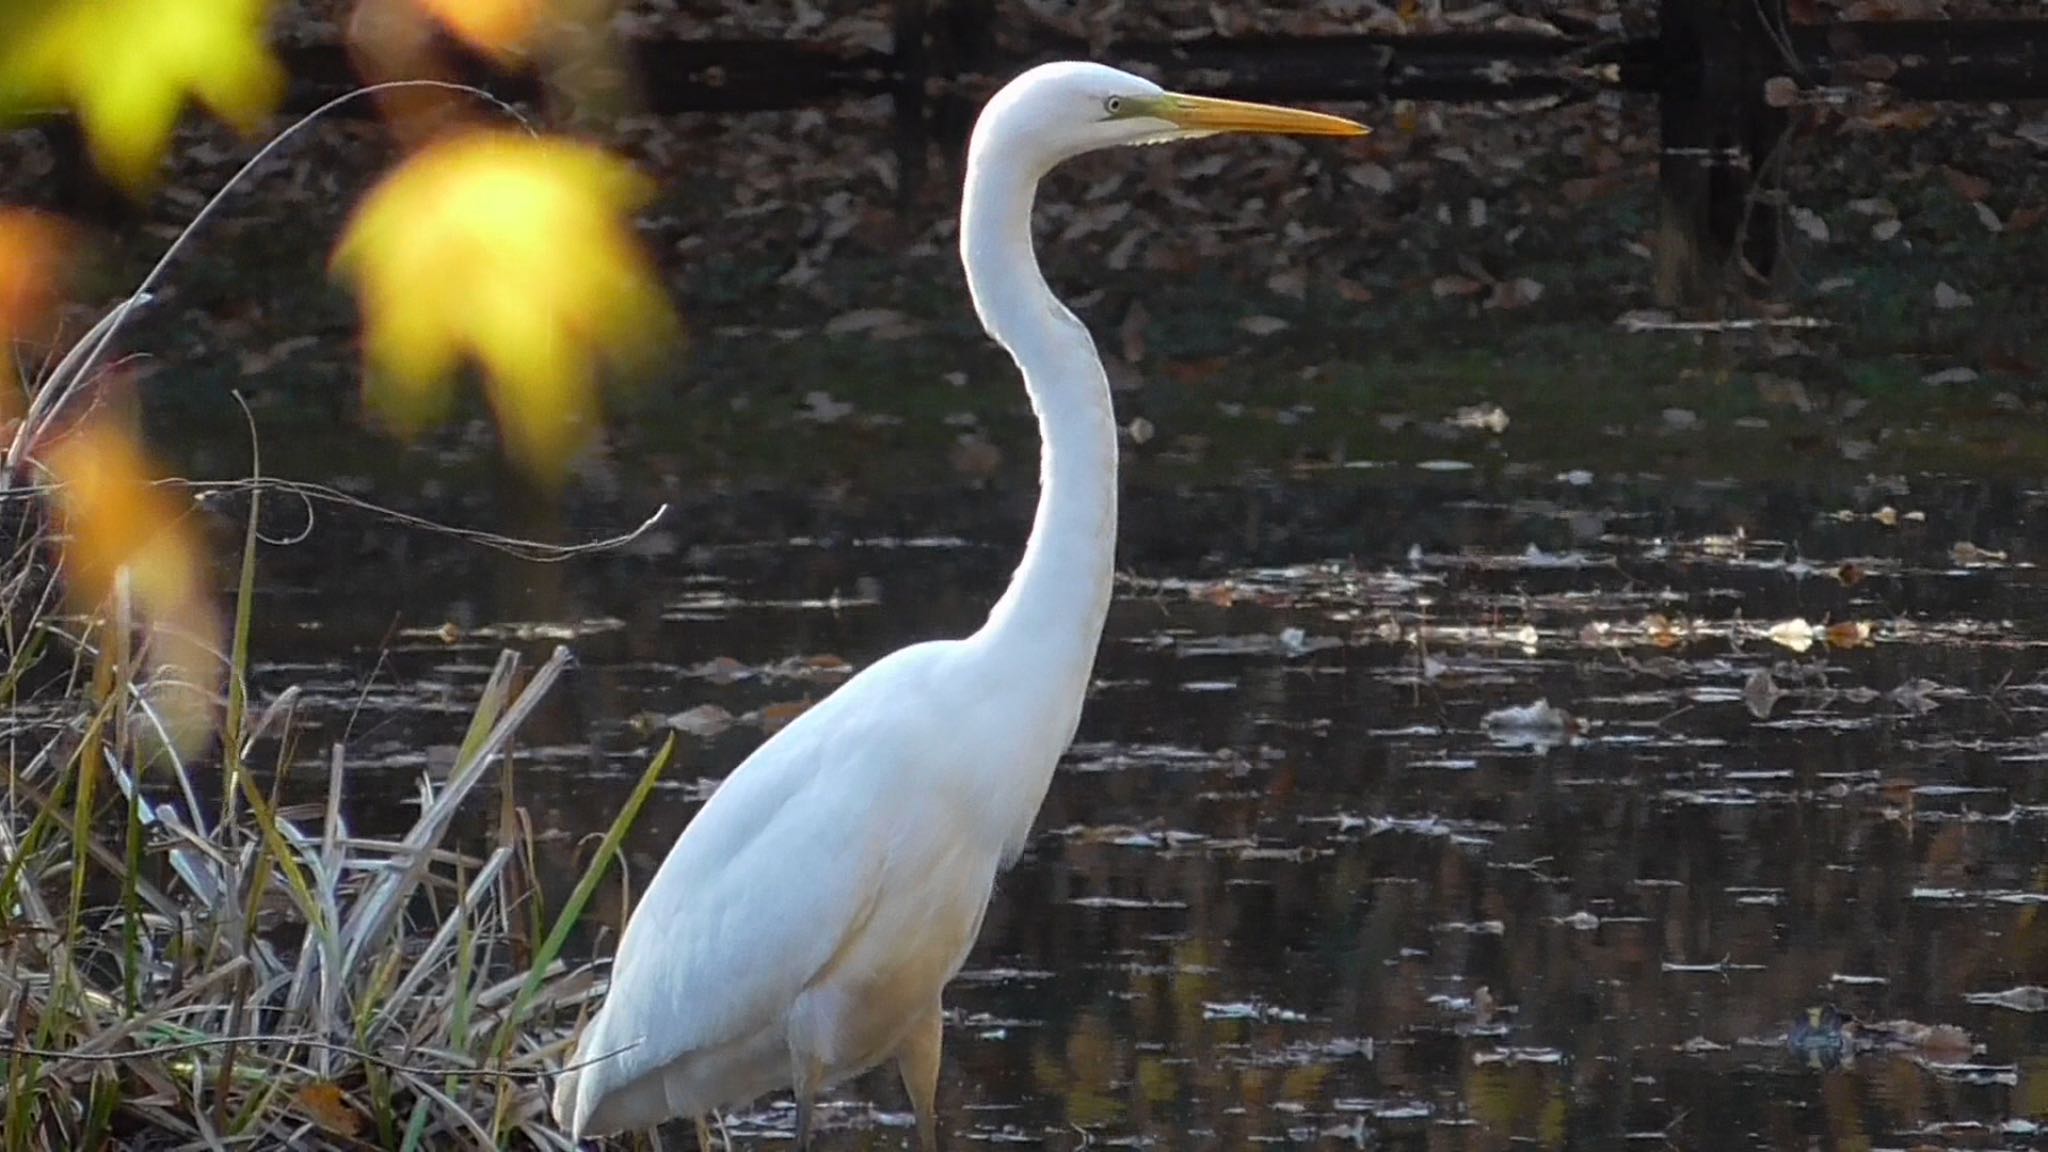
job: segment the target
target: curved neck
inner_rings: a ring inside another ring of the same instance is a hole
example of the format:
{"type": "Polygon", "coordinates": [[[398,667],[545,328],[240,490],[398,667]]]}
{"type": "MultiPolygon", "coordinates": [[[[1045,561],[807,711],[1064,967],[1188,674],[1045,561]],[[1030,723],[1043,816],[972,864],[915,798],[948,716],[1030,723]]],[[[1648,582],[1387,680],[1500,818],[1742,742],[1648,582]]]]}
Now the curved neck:
{"type": "Polygon", "coordinates": [[[1092,662],[1109,604],[1114,572],[1118,441],[1107,379],[1087,330],[1054,296],[1042,277],[1032,246],[1031,211],[1040,172],[970,153],[961,220],[961,252],[976,311],[992,336],[1011,353],[1020,370],[1042,437],[1041,491],[1031,534],[1021,563],[979,635],[1054,645],[1057,656],[1080,662],[1083,678],[1092,662]]]}

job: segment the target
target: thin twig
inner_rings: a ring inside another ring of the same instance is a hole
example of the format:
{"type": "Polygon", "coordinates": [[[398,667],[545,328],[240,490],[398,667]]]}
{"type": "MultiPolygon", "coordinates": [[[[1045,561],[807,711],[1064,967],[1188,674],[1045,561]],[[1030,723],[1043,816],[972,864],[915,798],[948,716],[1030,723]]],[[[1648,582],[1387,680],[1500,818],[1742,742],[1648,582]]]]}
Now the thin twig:
{"type": "Polygon", "coordinates": [[[371,502],[324,484],[266,477],[214,482],[171,477],[156,483],[191,488],[200,502],[235,493],[256,490],[284,492],[309,503],[308,524],[298,535],[272,543],[297,543],[312,532],[310,504],[318,500],[369,513],[394,522],[478,544],[530,562],[555,563],[585,555],[612,550],[631,544],[652,529],[666,514],[670,505],[662,503],[631,531],[577,544],[552,544],[443,523],[371,502]]]}

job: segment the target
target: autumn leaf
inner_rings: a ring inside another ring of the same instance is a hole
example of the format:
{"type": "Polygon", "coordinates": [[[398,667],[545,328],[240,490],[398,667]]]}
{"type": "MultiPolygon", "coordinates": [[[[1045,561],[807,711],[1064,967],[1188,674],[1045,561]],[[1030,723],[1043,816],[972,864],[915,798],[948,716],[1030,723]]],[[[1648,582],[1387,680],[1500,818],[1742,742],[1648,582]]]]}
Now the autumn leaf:
{"type": "Polygon", "coordinates": [[[174,747],[189,754],[211,733],[211,712],[221,674],[222,629],[207,593],[205,559],[199,534],[186,509],[153,483],[154,471],[139,445],[113,425],[102,422],[80,426],[39,450],[37,458],[50,477],[62,551],[62,572],[68,597],[81,612],[93,613],[110,603],[124,581],[137,618],[149,637],[145,653],[154,712],[174,747]]]}
{"type": "Polygon", "coordinates": [[[355,1137],[361,1132],[363,1121],[359,1113],[350,1106],[346,1095],[339,1085],[329,1080],[305,1085],[293,1093],[293,1099],[302,1111],[324,1130],[345,1137],[355,1137]]]}
{"type": "Polygon", "coordinates": [[[446,410],[453,372],[466,360],[476,360],[510,452],[530,471],[555,480],[597,429],[597,384],[604,374],[646,367],[677,326],[649,262],[624,215],[650,193],[647,183],[622,162],[587,145],[494,132],[475,132],[441,141],[411,159],[370,193],[349,223],[333,258],[336,273],[354,284],[364,311],[369,400],[402,433],[415,432],[446,410]]]}
{"type": "Polygon", "coordinates": [[[258,128],[281,96],[287,78],[265,42],[269,0],[17,0],[0,6],[0,118],[59,104],[74,106],[83,124],[97,165],[122,185],[134,191],[148,185],[185,102],[191,97],[244,132],[258,128]]]}
{"type": "Polygon", "coordinates": [[[457,38],[500,61],[514,60],[522,56],[530,45],[548,7],[546,0],[412,0],[420,9],[431,16],[457,38]]]}
{"type": "Polygon", "coordinates": [[[25,210],[0,210],[0,438],[26,407],[15,372],[14,341],[37,338],[56,302],[62,282],[62,255],[69,239],[68,230],[53,217],[25,210]]]}

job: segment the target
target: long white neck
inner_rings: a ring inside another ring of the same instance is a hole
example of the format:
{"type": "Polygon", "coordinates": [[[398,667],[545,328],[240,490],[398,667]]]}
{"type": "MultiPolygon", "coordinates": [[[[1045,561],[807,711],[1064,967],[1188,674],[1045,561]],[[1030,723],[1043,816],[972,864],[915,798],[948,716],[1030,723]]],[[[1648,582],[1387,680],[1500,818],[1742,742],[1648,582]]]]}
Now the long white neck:
{"type": "Polygon", "coordinates": [[[1032,245],[1031,212],[1040,171],[971,152],[961,218],[962,257],[975,307],[985,327],[1012,355],[1021,371],[1042,439],[1040,499],[1022,562],[976,639],[1039,650],[1072,679],[1076,709],[1092,664],[1111,597],[1116,529],[1118,437],[1106,377],[1088,330],[1056,299],[1042,277],[1032,245]]]}

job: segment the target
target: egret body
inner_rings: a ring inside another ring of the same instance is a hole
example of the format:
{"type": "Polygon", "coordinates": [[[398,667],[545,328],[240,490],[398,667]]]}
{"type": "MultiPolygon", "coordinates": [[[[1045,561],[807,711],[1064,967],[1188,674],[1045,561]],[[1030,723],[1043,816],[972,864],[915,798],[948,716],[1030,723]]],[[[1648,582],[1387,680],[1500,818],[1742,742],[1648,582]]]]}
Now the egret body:
{"type": "Polygon", "coordinates": [[[921,1148],[933,1149],[944,986],[959,971],[978,933],[997,873],[1020,854],[1057,762],[1074,735],[1113,587],[1118,439],[1108,383],[1088,330],[1048,289],[1032,247],[1031,212],[1038,181],[1058,163],[1088,150],[1236,131],[1357,136],[1362,126],[1321,114],[1168,93],[1149,81],[1105,66],[1068,62],[1037,66],[1005,86],[984,108],[971,139],[960,222],[961,253],[977,316],[1018,365],[1042,434],[1041,495],[1022,562],[983,626],[967,638],[914,644],[876,662],[770,738],[723,782],[680,836],[629,919],[612,968],[610,988],[556,1088],[554,1116],[575,1137],[654,1127],[674,1117],[701,1118],[787,1087],[795,1092],[798,1147],[808,1145],[813,1095],[823,1087],[893,1059],[915,1109],[921,1148]]]}

